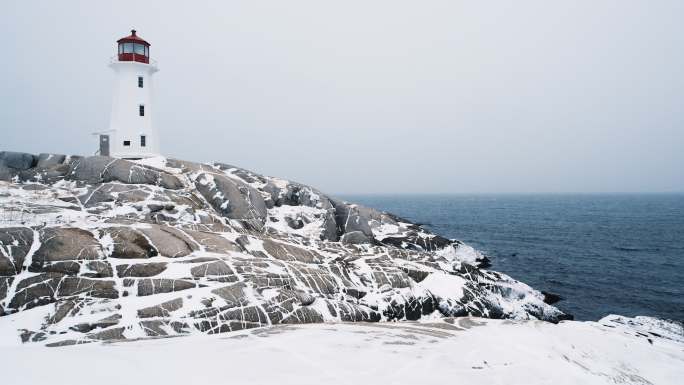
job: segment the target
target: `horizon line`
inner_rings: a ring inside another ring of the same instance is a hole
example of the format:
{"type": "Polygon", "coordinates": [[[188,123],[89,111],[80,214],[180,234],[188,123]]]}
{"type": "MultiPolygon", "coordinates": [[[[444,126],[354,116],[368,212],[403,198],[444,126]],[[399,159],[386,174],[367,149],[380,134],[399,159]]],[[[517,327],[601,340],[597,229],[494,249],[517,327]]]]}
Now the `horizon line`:
{"type": "Polygon", "coordinates": [[[494,192],[406,192],[334,192],[329,195],[353,195],[382,196],[394,195],[395,196],[428,195],[432,195],[436,196],[441,195],[680,195],[684,194],[684,190],[680,191],[595,191],[572,191],[554,192],[548,191],[518,192],[514,191],[494,192]]]}

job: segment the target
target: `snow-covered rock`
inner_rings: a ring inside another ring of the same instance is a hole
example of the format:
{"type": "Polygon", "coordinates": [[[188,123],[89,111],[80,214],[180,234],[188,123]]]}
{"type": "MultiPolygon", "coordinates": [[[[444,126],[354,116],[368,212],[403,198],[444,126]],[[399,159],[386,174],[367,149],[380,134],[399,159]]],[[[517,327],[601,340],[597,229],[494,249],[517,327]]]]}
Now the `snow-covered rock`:
{"type": "Polygon", "coordinates": [[[428,320],[467,315],[501,319],[559,321],[570,317],[544,301],[544,294],[499,272],[484,270],[485,256],[459,241],[446,239],[394,215],[332,198],[309,186],[262,175],[223,163],[203,164],[159,157],[134,162],[120,159],[2,152],[0,158],[0,308],[3,338],[59,346],[99,341],[196,334],[212,334],[283,324],[428,320]]]}

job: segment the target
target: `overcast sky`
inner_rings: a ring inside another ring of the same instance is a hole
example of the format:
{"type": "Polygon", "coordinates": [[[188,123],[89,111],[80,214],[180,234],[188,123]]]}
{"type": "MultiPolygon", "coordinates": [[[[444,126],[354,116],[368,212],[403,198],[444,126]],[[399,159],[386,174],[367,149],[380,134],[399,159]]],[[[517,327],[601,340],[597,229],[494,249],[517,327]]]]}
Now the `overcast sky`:
{"type": "Polygon", "coordinates": [[[114,78],[107,59],[115,53],[115,41],[134,27],[151,45],[151,54],[161,69],[156,76],[155,118],[164,155],[199,161],[220,161],[315,186],[329,193],[558,192],[684,191],[684,0],[463,1],[185,1],[172,4],[168,1],[5,1],[0,12],[0,150],[93,154],[98,142],[90,133],[108,127],[114,78]]]}

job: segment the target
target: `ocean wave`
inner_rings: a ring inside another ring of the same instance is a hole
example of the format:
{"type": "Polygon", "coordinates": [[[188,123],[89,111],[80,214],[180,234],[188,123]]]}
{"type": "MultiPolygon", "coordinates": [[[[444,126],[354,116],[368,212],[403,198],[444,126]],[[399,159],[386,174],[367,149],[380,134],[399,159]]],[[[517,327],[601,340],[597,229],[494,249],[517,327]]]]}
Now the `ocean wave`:
{"type": "Polygon", "coordinates": [[[656,252],[660,251],[660,248],[649,248],[641,247],[621,246],[613,246],[612,248],[615,250],[619,251],[636,252],[656,252]]]}

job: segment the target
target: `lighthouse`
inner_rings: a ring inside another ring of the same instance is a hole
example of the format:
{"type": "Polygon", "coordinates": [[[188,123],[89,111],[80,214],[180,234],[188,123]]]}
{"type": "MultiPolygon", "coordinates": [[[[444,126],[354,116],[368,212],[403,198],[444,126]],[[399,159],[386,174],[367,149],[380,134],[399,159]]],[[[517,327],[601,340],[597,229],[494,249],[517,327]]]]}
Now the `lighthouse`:
{"type": "Polygon", "coordinates": [[[155,61],[150,58],[150,44],[136,34],[136,30],[132,30],[130,35],[117,40],[118,52],[110,61],[110,67],[115,71],[115,80],[109,128],[106,132],[99,133],[101,155],[130,159],[138,159],[151,157],[159,154],[159,137],[153,121],[154,108],[153,103],[153,75],[158,69],[155,61]]]}

